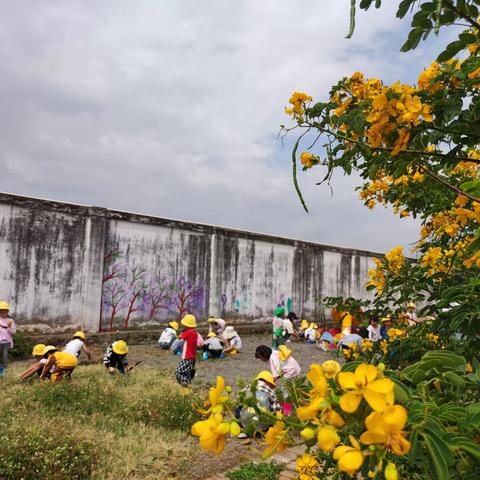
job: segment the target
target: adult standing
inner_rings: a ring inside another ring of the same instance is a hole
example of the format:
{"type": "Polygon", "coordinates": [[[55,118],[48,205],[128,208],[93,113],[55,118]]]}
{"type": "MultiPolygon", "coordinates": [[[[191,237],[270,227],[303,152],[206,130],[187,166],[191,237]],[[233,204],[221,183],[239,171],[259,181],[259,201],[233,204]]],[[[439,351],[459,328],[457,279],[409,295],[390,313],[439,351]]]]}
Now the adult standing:
{"type": "Polygon", "coordinates": [[[12,318],[9,317],[10,305],[5,301],[0,301],[0,377],[5,375],[5,371],[7,367],[9,350],[13,347],[13,341],[12,337],[16,332],[16,325],[12,318]]]}

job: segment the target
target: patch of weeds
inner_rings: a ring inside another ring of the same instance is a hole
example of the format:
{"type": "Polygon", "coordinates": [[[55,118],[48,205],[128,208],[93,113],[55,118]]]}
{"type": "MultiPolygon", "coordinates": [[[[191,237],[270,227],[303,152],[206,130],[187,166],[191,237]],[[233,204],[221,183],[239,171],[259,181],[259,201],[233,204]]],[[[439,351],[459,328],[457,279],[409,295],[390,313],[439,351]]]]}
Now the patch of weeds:
{"type": "Polygon", "coordinates": [[[33,341],[26,336],[21,332],[17,332],[13,337],[14,346],[9,351],[9,358],[11,361],[15,360],[19,360],[26,359],[31,357],[32,349],[34,344],[33,341]]]}
{"type": "Polygon", "coordinates": [[[39,480],[83,480],[91,477],[98,460],[98,446],[91,441],[84,440],[58,425],[53,426],[49,429],[41,428],[21,422],[15,425],[0,422],[0,479],[5,480],[34,479],[39,480]]]}
{"type": "Polygon", "coordinates": [[[231,472],[227,472],[225,475],[231,480],[277,480],[283,468],[274,462],[268,464],[264,463],[259,464],[251,462],[252,463],[246,463],[242,465],[237,469],[231,472]]]}

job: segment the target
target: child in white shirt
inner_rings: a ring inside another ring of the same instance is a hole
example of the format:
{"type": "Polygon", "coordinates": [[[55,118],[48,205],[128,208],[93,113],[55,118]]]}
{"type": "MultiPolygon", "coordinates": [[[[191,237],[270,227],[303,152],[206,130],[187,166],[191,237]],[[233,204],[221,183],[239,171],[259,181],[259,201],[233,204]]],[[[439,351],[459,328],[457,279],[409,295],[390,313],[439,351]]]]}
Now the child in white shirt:
{"type": "Polygon", "coordinates": [[[381,339],[381,335],[380,330],[381,328],[379,324],[378,319],[377,317],[372,317],[369,322],[369,326],[367,327],[368,335],[368,339],[374,342],[375,342],[381,339]]]}

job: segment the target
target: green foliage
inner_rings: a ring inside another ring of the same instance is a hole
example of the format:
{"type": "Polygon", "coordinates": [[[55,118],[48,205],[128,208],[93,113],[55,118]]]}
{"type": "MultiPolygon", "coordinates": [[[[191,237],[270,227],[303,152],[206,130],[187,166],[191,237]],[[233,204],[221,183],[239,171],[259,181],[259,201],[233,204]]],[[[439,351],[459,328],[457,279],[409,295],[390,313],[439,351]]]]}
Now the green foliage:
{"type": "Polygon", "coordinates": [[[266,464],[266,463],[257,464],[259,463],[247,463],[242,465],[237,469],[231,472],[226,473],[226,476],[231,480],[277,480],[282,469],[283,468],[274,462],[266,464]]]}
{"type": "Polygon", "coordinates": [[[13,338],[14,346],[9,352],[9,360],[20,360],[25,359],[31,357],[31,354],[34,343],[26,336],[21,332],[17,332],[13,338]]]}
{"type": "Polygon", "coordinates": [[[92,473],[98,461],[102,445],[96,443],[92,440],[85,440],[77,437],[57,423],[52,423],[49,428],[39,428],[34,425],[18,425],[14,423],[6,423],[3,419],[0,423],[0,478],[7,480],[32,479],[39,480],[83,480],[92,477],[92,473]]]}

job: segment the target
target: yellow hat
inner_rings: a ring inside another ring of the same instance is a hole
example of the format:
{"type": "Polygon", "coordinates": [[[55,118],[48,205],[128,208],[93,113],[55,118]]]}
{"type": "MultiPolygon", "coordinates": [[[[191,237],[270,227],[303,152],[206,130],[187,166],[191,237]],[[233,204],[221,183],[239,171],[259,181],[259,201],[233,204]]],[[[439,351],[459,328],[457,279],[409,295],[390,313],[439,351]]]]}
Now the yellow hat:
{"type": "Polygon", "coordinates": [[[112,351],[120,355],[124,355],[128,353],[128,347],[126,342],[122,340],[118,340],[120,341],[117,341],[112,344],[112,351]]]}
{"type": "Polygon", "coordinates": [[[301,321],[301,325],[300,325],[302,329],[304,329],[308,328],[309,324],[309,322],[305,319],[301,321]]]}
{"type": "Polygon", "coordinates": [[[415,309],[416,307],[416,305],[414,303],[410,302],[409,304],[408,302],[407,308],[411,308],[415,309]]]}
{"type": "Polygon", "coordinates": [[[79,339],[85,340],[86,338],[86,337],[83,331],[78,331],[74,333],[73,336],[74,337],[81,338],[79,339]]]}
{"type": "Polygon", "coordinates": [[[262,380],[267,382],[271,384],[271,385],[275,385],[275,381],[273,376],[271,372],[264,370],[259,373],[255,379],[256,380],[262,380]]]}
{"type": "Polygon", "coordinates": [[[5,301],[0,301],[0,310],[10,310],[10,305],[5,301]]]}
{"type": "Polygon", "coordinates": [[[207,323],[217,323],[217,318],[211,316],[211,317],[208,318],[207,323]]]}
{"type": "Polygon", "coordinates": [[[180,323],[184,326],[188,328],[196,328],[197,326],[196,318],[195,316],[191,314],[186,314],[182,319],[180,323]]]}
{"type": "Polygon", "coordinates": [[[37,344],[33,347],[32,354],[34,356],[42,356],[45,348],[46,346],[43,344],[37,344]]]}
{"type": "Polygon", "coordinates": [[[315,323],[311,322],[313,323],[310,323],[309,328],[311,328],[315,329],[317,327],[315,323]]]}
{"type": "Polygon", "coordinates": [[[48,346],[46,346],[43,351],[42,354],[44,356],[48,353],[58,351],[58,348],[54,346],[50,345],[48,346]]]}
{"type": "Polygon", "coordinates": [[[217,335],[213,332],[209,332],[207,336],[207,338],[217,337],[215,336],[217,335]]]}
{"type": "Polygon", "coordinates": [[[386,316],[381,318],[381,322],[387,322],[391,321],[391,315],[389,314],[387,315],[386,316]]]}
{"type": "Polygon", "coordinates": [[[168,325],[172,328],[176,330],[180,327],[179,326],[177,322],[175,321],[171,321],[173,322],[169,322],[168,325]]]}
{"type": "Polygon", "coordinates": [[[284,345],[280,345],[278,349],[279,355],[279,357],[281,361],[285,361],[291,356],[292,352],[284,345]]]}

